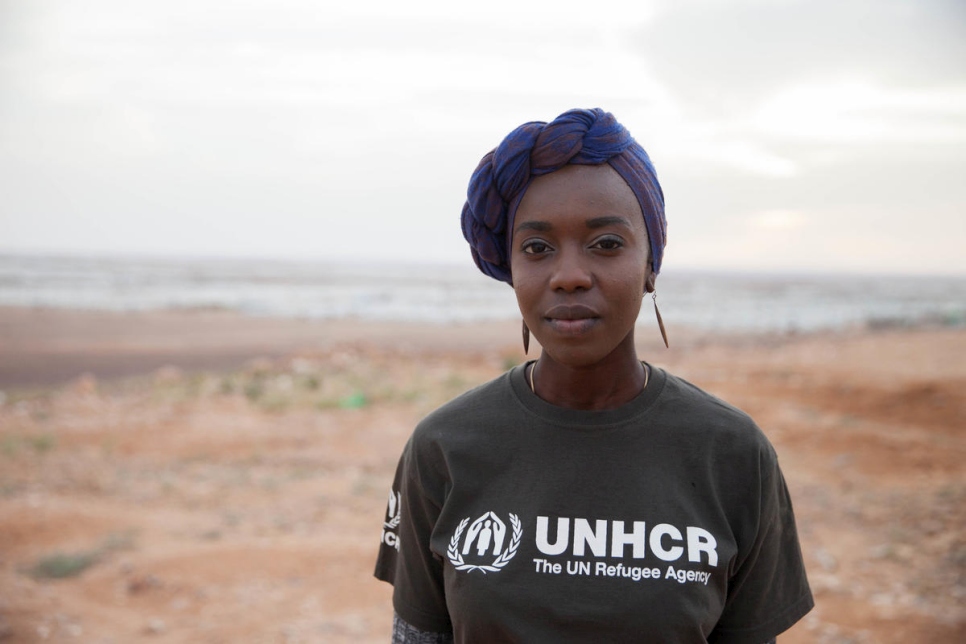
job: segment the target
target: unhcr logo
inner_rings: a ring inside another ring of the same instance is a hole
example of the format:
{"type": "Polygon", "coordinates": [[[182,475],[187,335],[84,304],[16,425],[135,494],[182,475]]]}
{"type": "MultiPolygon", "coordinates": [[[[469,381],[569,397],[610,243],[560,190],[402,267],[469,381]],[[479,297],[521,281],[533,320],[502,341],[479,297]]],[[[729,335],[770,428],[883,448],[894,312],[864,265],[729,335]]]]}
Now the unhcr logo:
{"type": "Polygon", "coordinates": [[[457,527],[450,541],[447,553],[449,560],[457,570],[469,572],[480,569],[483,573],[500,571],[516,555],[522,535],[522,524],[517,515],[509,513],[510,532],[508,536],[506,523],[491,510],[470,523],[471,516],[464,518],[457,527]]]}
{"type": "Polygon", "coordinates": [[[401,521],[401,497],[400,493],[394,490],[390,490],[387,509],[387,519],[384,524],[381,541],[386,545],[399,549],[398,531],[397,529],[401,521]]]}

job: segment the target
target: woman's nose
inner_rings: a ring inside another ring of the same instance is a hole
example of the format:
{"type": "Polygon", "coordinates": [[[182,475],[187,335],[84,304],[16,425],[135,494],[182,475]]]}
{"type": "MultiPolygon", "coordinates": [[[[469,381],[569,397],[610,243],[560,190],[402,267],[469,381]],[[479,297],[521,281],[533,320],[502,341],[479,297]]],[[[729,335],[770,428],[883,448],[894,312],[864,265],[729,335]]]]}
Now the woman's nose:
{"type": "Polygon", "coordinates": [[[592,274],[581,252],[576,251],[559,251],[553,269],[550,286],[555,290],[559,289],[567,292],[590,288],[592,284],[592,274]]]}

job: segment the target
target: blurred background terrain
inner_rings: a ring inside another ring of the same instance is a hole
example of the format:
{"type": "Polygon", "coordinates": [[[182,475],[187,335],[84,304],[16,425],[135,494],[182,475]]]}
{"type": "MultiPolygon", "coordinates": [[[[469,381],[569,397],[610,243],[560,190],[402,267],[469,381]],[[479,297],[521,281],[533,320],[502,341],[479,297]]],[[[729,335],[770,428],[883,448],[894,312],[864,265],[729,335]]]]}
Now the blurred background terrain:
{"type": "Polygon", "coordinates": [[[672,348],[663,348],[647,301],[638,328],[640,355],[750,412],[776,446],[793,498],[817,608],[781,642],[949,642],[966,640],[966,182],[966,9],[956,0],[772,0],[597,2],[488,2],[485,7],[446,2],[273,2],[0,0],[0,642],[386,642],[391,619],[390,588],[371,577],[390,482],[400,450],[416,422],[435,406],[523,361],[513,290],[476,272],[457,224],[467,179],[482,154],[524,120],[549,120],[571,107],[600,106],[614,113],[653,157],[668,202],[669,244],[657,290],[672,348]]]}
{"type": "MultiPolygon", "coordinates": [[[[435,406],[523,360],[517,321],[432,323],[251,317],[228,311],[113,312],[0,307],[0,363],[21,363],[31,384],[16,385],[16,372],[6,368],[0,424],[0,634],[8,641],[128,642],[144,637],[161,641],[387,642],[391,618],[390,588],[371,577],[390,482],[400,450],[416,422],[435,406]],[[84,373],[62,383],[66,371],[87,365],[107,374],[84,373]]],[[[805,333],[723,333],[670,327],[672,349],[665,350],[653,323],[639,328],[641,355],[750,412],[776,446],[793,498],[817,608],[781,640],[791,642],[952,642],[966,634],[963,600],[966,592],[966,485],[964,479],[966,400],[966,333],[961,327],[857,328],[805,333]]]]}

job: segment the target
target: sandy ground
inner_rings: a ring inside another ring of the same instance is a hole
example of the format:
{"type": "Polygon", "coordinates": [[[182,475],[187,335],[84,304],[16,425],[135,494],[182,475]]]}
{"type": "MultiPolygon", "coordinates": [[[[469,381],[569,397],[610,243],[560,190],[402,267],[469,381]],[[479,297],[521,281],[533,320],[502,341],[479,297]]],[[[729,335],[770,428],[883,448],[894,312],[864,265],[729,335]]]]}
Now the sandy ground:
{"type": "MultiPolygon", "coordinates": [[[[0,308],[0,630],[1,642],[387,642],[391,617],[390,588],[370,577],[389,484],[399,451],[416,421],[435,406],[522,359],[516,323],[446,327],[256,319],[220,312],[119,314],[0,308]]],[[[642,355],[751,412],[776,446],[792,493],[817,608],[779,640],[783,642],[966,642],[966,330],[922,329],[780,337],[717,337],[671,330],[672,350],[659,347],[656,330],[641,346],[642,355]]]]}

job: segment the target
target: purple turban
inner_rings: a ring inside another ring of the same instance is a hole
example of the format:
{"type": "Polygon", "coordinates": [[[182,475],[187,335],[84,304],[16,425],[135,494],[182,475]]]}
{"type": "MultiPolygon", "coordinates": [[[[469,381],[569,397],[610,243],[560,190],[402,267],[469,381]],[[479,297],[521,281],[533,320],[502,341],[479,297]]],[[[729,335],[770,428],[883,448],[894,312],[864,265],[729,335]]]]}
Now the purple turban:
{"type": "Polygon", "coordinates": [[[663,193],[648,155],[611,113],[596,108],[591,110],[575,109],[564,113],[551,122],[528,122],[515,129],[493,150],[484,156],[471,177],[461,219],[463,234],[470,245],[474,261],[484,274],[512,285],[508,253],[516,211],[533,177],[551,173],[568,164],[597,165],[608,163],[624,180],[635,194],[642,210],[650,243],[650,259],[653,272],[659,274],[666,238],[666,224],[663,193]]]}

